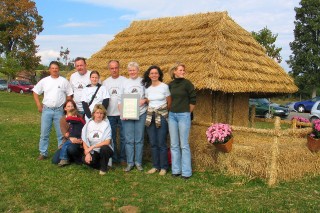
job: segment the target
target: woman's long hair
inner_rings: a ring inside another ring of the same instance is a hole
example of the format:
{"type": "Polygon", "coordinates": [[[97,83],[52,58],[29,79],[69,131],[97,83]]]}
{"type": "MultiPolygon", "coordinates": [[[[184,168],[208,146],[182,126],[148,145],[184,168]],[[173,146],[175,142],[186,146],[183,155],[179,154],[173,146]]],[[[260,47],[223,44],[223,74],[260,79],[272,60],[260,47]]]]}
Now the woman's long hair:
{"type": "Polygon", "coordinates": [[[152,82],[149,76],[150,72],[152,69],[156,69],[158,71],[159,77],[159,81],[162,82],[163,80],[163,73],[161,69],[159,69],[161,68],[155,65],[151,65],[153,66],[150,66],[144,74],[143,77],[142,83],[147,89],[152,83],[152,82]]]}
{"type": "Polygon", "coordinates": [[[78,110],[77,109],[77,107],[75,102],[73,101],[75,100],[67,100],[63,105],[64,114],[66,115],[67,113],[65,109],[66,106],[70,101],[74,107],[74,109],[78,110]]]}

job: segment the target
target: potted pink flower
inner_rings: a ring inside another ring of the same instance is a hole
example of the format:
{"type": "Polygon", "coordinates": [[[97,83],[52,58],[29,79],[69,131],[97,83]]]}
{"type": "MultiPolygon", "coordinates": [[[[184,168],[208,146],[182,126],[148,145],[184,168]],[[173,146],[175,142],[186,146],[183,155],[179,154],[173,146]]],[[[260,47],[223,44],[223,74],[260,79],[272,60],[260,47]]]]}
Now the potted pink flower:
{"type": "Polygon", "coordinates": [[[318,120],[314,120],[312,124],[312,132],[311,134],[307,136],[307,147],[308,147],[310,151],[314,152],[318,152],[320,149],[320,119],[316,119],[318,120]]]}
{"type": "Polygon", "coordinates": [[[220,123],[214,123],[216,124],[212,124],[208,129],[207,128],[206,135],[208,142],[216,146],[217,149],[224,152],[230,152],[232,148],[233,137],[232,136],[232,130],[230,126],[231,125],[220,123]]]}

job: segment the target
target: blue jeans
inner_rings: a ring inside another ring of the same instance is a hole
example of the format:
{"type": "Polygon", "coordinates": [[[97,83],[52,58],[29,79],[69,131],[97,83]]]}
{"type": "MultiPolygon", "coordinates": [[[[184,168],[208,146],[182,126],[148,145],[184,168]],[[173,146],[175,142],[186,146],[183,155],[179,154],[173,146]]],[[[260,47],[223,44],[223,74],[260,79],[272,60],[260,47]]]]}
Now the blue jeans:
{"type": "MultiPolygon", "coordinates": [[[[72,143],[68,146],[67,151],[68,157],[70,162],[73,162],[77,164],[82,164],[82,160],[83,152],[84,152],[82,146],[79,144],[72,144],[72,143]]],[[[58,164],[60,161],[60,155],[61,149],[58,149],[54,154],[52,158],[52,163],[54,164],[58,164]]]]}
{"type": "Polygon", "coordinates": [[[73,143],[69,140],[68,140],[62,145],[60,153],[60,160],[69,160],[68,154],[67,151],[68,147],[73,143]]]}
{"type": "Polygon", "coordinates": [[[108,120],[109,120],[112,131],[112,139],[114,152],[112,161],[115,163],[124,162],[126,162],[125,143],[124,132],[122,127],[122,123],[120,117],[121,116],[108,116],[108,120]],[[118,155],[117,136],[117,128],[119,128],[120,132],[120,152],[118,155]]]}
{"type": "Polygon", "coordinates": [[[139,120],[122,120],[122,126],[124,130],[125,141],[126,143],[125,149],[126,149],[127,164],[131,166],[138,165],[142,165],[143,146],[144,144],[144,131],[145,127],[146,113],[145,113],[141,115],[140,114],[139,120]]]}
{"type": "Polygon", "coordinates": [[[55,128],[57,140],[58,142],[58,148],[62,143],[62,139],[63,137],[60,128],[60,120],[64,113],[63,112],[63,108],[61,107],[49,108],[45,106],[43,106],[43,108],[41,118],[41,132],[40,137],[39,148],[40,154],[46,156],[48,155],[49,139],[52,126],[52,122],[53,123],[55,128]]]}
{"type": "Polygon", "coordinates": [[[146,128],[147,130],[148,135],[151,147],[152,159],[153,164],[153,168],[159,169],[163,169],[167,170],[168,168],[168,154],[166,141],[167,137],[168,129],[168,124],[166,120],[162,115],[161,118],[161,126],[157,129],[155,122],[155,117],[153,114],[152,119],[152,121],[149,127],[146,128]]]}
{"type": "Polygon", "coordinates": [[[170,137],[171,145],[172,169],[172,174],[181,174],[182,176],[189,177],[192,175],[191,160],[191,153],[188,140],[189,140],[189,135],[191,124],[191,118],[189,112],[181,113],[177,113],[169,112],[169,121],[168,119],[170,137]]]}

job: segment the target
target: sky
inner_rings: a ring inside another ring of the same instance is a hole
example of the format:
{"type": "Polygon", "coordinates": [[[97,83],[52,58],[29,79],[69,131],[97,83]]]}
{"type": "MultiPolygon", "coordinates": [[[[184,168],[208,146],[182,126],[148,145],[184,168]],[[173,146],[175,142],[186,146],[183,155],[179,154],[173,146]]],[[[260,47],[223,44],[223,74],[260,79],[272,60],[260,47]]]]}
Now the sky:
{"type": "Polygon", "coordinates": [[[118,33],[129,27],[132,21],[151,19],[160,17],[179,16],[200,13],[227,11],[230,17],[242,27],[249,32],[253,31],[257,32],[266,27],[271,30],[273,34],[279,34],[276,43],[276,47],[282,47],[281,55],[283,59],[280,65],[287,71],[291,71],[286,62],[292,53],[288,44],[294,40],[293,32],[294,28],[295,13],[294,8],[300,6],[298,0],[157,0],[62,0],[35,0],[39,15],[43,16],[44,24],[43,23],[44,30],[37,36],[36,43],[39,46],[37,54],[41,56],[42,64],[48,65],[50,61],[55,60],[59,57],[61,47],[70,49],[70,58],[73,59],[79,56],[89,58],[105,46],[118,33]]]}

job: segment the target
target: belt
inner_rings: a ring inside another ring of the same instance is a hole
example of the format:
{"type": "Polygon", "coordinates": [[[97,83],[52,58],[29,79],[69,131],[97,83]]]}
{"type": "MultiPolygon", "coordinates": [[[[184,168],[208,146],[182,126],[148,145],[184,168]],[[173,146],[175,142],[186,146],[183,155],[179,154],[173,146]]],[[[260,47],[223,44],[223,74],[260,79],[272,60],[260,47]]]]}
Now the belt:
{"type": "Polygon", "coordinates": [[[49,107],[45,105],[42,106],[45,108],[54,110],[59,109],[63,108],[61,107],[63,106],[55,107],[49,107]]]}

